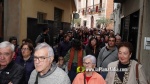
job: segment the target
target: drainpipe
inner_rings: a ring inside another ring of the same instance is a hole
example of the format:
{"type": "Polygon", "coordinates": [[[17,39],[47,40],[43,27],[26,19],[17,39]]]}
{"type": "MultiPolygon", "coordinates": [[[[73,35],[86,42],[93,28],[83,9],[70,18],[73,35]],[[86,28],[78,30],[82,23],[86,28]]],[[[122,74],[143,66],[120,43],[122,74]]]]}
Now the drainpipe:
{"type": "Polygon", "coordinates": [[[143,23],[144,12],[144,8],[145,0],[143,0],[143,8],[142,6],[143,9],[141,17],[141,20],[140,24],[141,22],[140,30],[140,34],[139,41],[140,39],[139,43],[138,56],[138,61],[140,64],[141,57],[140,59],[141,47],[142,40],[141,42],[142,38],[142,35],[143,23]]]}
{"type": "Polygon", "coordinates": [[[93,1],[93,13],[94,11],[94,0],[93,1]]]}
{"type": "Polygon", "coordinates": [[[85,15],[87,15],[87,10],[88,0],[86,0],[86,8],[85,15]]]}

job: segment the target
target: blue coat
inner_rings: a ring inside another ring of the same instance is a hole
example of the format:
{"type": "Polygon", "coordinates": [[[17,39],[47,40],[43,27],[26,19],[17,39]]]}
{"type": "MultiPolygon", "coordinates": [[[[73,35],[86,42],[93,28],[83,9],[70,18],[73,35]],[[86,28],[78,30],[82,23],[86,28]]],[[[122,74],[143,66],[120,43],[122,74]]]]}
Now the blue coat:
{"type": "Polygon", "coordinates": [[[23,66],[25,70],[24,75],[24,80],[23,78],[24,84],[28,84],[28,81],[30,77],[31,72],[35,69],[34,65],[33,56],[29,56],[31,57],[26,61],[24,61],[22,56],[17,56],[16,61],[15,59],[16,63],[17,63],[22,66],[23,66]]]}

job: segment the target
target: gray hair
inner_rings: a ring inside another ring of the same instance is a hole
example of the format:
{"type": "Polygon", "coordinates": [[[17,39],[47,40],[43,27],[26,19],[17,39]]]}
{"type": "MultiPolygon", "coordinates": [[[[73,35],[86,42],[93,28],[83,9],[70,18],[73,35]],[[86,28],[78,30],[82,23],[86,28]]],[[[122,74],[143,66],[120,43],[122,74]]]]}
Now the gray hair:
{"type": "Polygon", "coordinates": [[[54,52],[51,46],[50,46],[46,43],[44,42],[39,44],[35,47],[35,51],[36,51],[43,48],[47,48],[48,50],[48,56],[54,56],[54,52]]]}
{"type": "Polygon", "coordinates": [[[96,60],[95,56],[91,55],[86,55],[88,56],[83,57],[83,62],[88,58],[90,58],[93,64],[96,64],[96,60]]]}
{"type": "Polygon", "coordinates": [[[3,48],[10,47],[10,48],[13,53],[15,48],[14,44],[11,43],[7,41],[4,41],[0,43],[0,48],[3,48]]]}
{"type": "Polygon", "coordinates": [[[120,39],[121,41],[121,36],[119,35],[114,36],[117,38],[115,39],[120,39]]]}

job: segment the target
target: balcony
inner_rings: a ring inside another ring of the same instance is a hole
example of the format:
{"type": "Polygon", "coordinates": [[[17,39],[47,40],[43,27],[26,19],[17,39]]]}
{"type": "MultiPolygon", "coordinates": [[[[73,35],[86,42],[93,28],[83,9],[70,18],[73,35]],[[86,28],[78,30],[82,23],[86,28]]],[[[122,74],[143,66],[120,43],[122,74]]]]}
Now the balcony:
{"type": "Polygon", "coordinates": [[[114,0],[114,3],[122,3],[126,1],[127,0],[114,0]]]}

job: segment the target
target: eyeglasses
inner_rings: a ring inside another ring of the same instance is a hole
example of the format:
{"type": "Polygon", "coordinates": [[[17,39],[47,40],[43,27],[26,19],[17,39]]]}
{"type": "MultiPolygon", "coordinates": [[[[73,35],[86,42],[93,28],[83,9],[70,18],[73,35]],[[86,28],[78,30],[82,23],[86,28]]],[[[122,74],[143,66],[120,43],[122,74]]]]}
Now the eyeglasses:
{"type": "Polygon", "coordinates": [[[51,56],[46,57],[42,56],[40,57],[34,56],[34,61],[38,61],[37,60],[41,62],[43,62],[45,59],[50,57],[51,56]]]}
{"type": "Polygon", "coordinates": [[[0,57],[3,56],[7,57],[11,55],[11,53],[0,53],[0,57]]]}
{"type": "Polygon", "coordinates": [[[90,65],[94,63],[88,62],[83,62],[83,65],[90,65]]]}
{"type": "Polygon", "coordinates": [[[23,48],[20,50],[23,50],[21,51],[26,50],[24,51],[29,50],[29,48],[23,48]]]}

